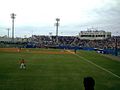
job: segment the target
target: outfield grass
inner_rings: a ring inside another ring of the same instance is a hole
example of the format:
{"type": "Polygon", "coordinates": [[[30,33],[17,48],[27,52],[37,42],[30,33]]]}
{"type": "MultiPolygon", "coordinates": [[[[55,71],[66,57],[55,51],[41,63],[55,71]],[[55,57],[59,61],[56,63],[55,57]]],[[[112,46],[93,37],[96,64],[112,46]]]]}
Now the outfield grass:
{"type": "MultiPolygon", "coordinates": [[[[17,53],[13,52],[0,52],[0,90],[84,90],[83,79],[84,77],[89,76],[93,77],[95,80],[95,90],[119,90],[120,88],[120,78],[116,77],[113,75],[97,67],[86,61],[87,60],[88,60],[106,69],[119,76],[120,76],[120,62],[118,61],[112,60],[113,58],[112,59],[96,53],[95,52],[85,51],[78,51],[77,53],[80,57],[77,56],[73,54],[55,54],[57,55],[49,54],[44,54],[24,52],[17,53]],[[26,62],[27,66],[27,69],[25,70],[20,70],[19,67],[19,60],[20,58],[24,58],[26,62]]],[[[38,48],[33,50],[37,50],[38,52],[38,48]]],[[[44,51],[43,48],[42,51],[44,51]]]]}

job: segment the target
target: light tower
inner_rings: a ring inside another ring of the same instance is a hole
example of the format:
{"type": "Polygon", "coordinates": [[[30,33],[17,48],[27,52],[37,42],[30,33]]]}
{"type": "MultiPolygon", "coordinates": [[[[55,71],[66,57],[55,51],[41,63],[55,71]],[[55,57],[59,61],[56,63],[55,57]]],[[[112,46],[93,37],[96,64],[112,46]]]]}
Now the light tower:
{"type": "Polygon", "coordinates": [[[11,15],[12,23],[12,40],[14,43],[14,21],[16,14],[12,13],[11,15]]]}
{"type": "Polygon", "coordinates": [[[9,39],[9,34],[10,28],[7,28],[8,32],[8,37],[9,39]]]}
{"type": "Polygon", "coordinates": [[[115,38],[115,56],[118,56],[118,50],[117,45],[118,41],[117,40],[117,35],[115,38]]]}
{"type": "Polygon", "coordinates": [[[119,34],[120,33],[116,32],[115,41],[115,55],[118,56],[118,38],[119,34]]]}
{"type": "Polygon", "coordinates": [[[57,21],[55,25],[56,25],[56,42],[58,45],[58,28],[60,19],[58,18],[56,18],[56,22],[57,21]]]}

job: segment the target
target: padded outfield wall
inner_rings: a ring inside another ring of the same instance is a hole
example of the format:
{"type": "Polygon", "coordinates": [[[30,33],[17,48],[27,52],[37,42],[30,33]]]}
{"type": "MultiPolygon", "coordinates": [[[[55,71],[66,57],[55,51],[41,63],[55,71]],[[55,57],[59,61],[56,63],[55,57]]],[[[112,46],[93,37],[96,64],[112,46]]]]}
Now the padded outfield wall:
{"type": "MultiPolygon", "coordinates": [[[[115,55],[116,52],[115,49],[100,49],[94,48],[86,47],[72,46],[57,46],[57,48],[62,49],[70,49],[83,50],[96,51],[100,51],[100,53],[106,54],[110,54],[115,55]]],[[[120,49],[117,50],[118,55],[120,55],[120,49]]]]}

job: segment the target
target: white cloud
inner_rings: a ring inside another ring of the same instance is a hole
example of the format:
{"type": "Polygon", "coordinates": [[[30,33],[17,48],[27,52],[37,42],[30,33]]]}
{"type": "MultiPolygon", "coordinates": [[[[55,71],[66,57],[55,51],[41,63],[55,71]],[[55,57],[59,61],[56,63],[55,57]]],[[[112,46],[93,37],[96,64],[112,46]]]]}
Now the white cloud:
{"type": "MultiPolygon", "coordinates": [[[[41,29],[41,27],[45,27],[44,33],[45,35],[45,31],[47,35],[48,32],[46,30],[48,29],[49,30],[54,29],[55,18],[58,17],[62,20],[60,20],[61,31],[63,32],[69,30],[71,31],[69,32],[78,31],[79,33],[80,28],[74,26],[79,25],[85,25],[87,24],[89,26],[99,24],[103,22],[104,22],[104,24],[110,23],[106,21],[108,21],[112,22],[113,20],[117,20],[119,17],[119,10],[120,12],[119,6],[120,2],[117,0],[0,0],[0,12],[1,10],[0,19],[0,26],[7,27],[11,27],[11,21],[10,14],[14,12],[16,14],[15,25],[17,30],[20,26],[22,29],[27,26],[31,26],[33,28],[37,27],[37,28],[41,29]],[[71,24],[72,26],[73,24],[74,30],[69,28],[71,28],[71,24]],[[68,27],[63,28],[66,24],[68,27]],[[49,29],[51,27],[53,28],[49,29]],[[91,24],[94,23],[96,24],[91,24]]],[[[28,31],[28,33],[30,28],[24,28],[28,31]]],[[[22,34],[22,30],[21,29],[22,36],[24,34],[24,30],[22,34]]],[[[19,29],[16,33],[16,34],[18,33],[19,29]]],[[[39,31],[42,32],[44,31],[39,31]]],[[[34,32],[36,32],[35,30],[34,32]]]]}

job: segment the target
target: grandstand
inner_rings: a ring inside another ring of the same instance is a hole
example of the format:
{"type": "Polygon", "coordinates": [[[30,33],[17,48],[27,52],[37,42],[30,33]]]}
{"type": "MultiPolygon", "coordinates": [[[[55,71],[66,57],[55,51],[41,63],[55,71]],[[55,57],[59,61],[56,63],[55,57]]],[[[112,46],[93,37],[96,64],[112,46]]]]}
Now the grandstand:
{"type": "Polygon", "coordinates": [[[86,31],[81,31],[79,34],[79,38],[81,39],[94,40],[99,40],[106,39],[111,37],[111,32],[107,32],[103,30],[97,30],[93,28],[91,29],[91,28],[86,31]]]}
{"type": "Polygon", "coordinates": [[[14,43],[13,43],[11,38],[4,37],[0,37],[0,47],[18,47],[35,48],[52,48],[69,49],[73,49],[78,48],[76,49],[92,50],[96,49],[96,48],[100,50],[106,50],[103,52],[113,54],[116,52],[116,46],[119,53],[120,49],[120,36],[111,36],[111,32],[99,31],[98,30],[94,31],[88,30],[90,31],[80,31],[82,32],[78,35],[80,36],[58,36],[58,42],[56,45],[56,36],[52,36],[38,35],[32,35],[31,37],[27,38],[16,38],[14,39],[14,43]],[[20,45],[17,44],[19,43],[20,45]],[[116,41],[117,39],[117,43],[116,41]]]}

